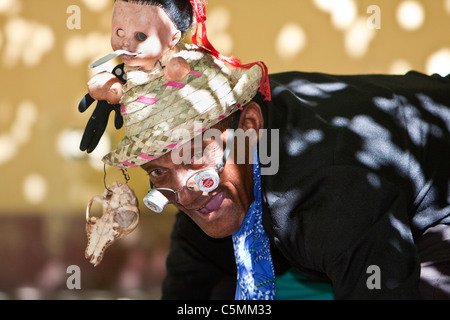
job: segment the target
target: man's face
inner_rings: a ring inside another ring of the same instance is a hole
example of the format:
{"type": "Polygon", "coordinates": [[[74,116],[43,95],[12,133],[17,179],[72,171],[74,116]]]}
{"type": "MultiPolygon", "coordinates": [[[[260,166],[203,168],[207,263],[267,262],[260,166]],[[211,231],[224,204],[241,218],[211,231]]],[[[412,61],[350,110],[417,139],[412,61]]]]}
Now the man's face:
{"type": "Polygon", "coordinates": [[[162,8],[152,5],[131,3],[118,0],[114,6],[112,21],[111,43],[113,50],[125,50],[139,54],[136,56],[121,56],[124,63],[130,66],[138,66],[148,70],[153,69],[157,60],[178,42],[181,32],[177,30],[174,24],[162,8]]]}
{"type": "MultiPolygon", "coordinates": [[[[239,229],[253,199],[253,184],[252,165],[246,164],[236,164],[232,159],[228,159],[220,176],[220,182],[218,188],[211,192],[191,191],[184,188],[178,193],[178,202],[173,204],[179,209],[189,216],[205,233],[214,238],[222,238],[232,234],[239,229]]],[[[142,166],[156,187],[161,188],[169,188],[175,190],[179,190],[183,187],[190,176],[198,171],[215,165],[221,161],[228,131],[223,130],[218,141],[214,138],[203,140],[201,148],[192,140],[189,148],[184,147],[179,150],[167,154],[142,166]],[[174,164],[174,156],[185,158],[184,162],[180,164],[174,164]],[[186,161],[186,155],[182,152],[192,155],[190,161],[186,161]],[[203,161],[198,160],[203,157],[203,161]]],[[[207,131],[203,136],[209,136],[207,131]]]]}

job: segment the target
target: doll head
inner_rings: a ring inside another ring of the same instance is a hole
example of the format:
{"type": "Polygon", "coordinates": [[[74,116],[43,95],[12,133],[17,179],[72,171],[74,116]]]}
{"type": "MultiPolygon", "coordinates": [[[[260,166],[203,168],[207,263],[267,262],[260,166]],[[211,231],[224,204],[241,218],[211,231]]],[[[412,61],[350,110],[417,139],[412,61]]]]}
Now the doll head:
{"type": "Polygon", "coordinates": [[[193,20],[193,10],[189,0],[117,0],[114,6],[112,22],[111,44],[113,49],[117,50],[121,49],[138,53],[138,56],[122,56],[123,62],[129,66],[139,66],[146,70],[153,69],[158,59],[175,46],[180,40],[182,36],[189,28],[193,20]]]}

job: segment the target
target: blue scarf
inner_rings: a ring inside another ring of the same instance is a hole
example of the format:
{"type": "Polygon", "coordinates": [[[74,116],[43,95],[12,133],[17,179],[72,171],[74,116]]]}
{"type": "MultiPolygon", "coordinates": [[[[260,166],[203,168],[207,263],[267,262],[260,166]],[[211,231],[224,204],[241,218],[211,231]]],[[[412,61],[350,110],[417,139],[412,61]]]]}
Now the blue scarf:
{"type": "Polygon", "coordinates": [[[255,147],[254,157],[253,176],[254,186],[253,190],[255,200],[251,205],[243,222],[240,229],[232,235],[235,256],[237,268],[237,285],[235,297],[236,300],[271,300],[275,299],[275,274],[271,256],[270,243],[262,225],[261,179],[260,170],[257,152],[255,147]]]}

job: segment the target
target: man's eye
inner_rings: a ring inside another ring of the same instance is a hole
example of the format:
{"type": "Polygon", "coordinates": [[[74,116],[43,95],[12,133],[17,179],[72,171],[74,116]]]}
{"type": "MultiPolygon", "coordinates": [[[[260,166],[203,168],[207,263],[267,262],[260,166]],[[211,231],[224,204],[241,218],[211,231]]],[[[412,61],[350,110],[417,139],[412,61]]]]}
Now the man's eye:
{"type": "Polygon", "coordinates": [[[163,173],[161,169],[156,169],[152,171],[148,174],[152,177],[160,177],[162,174],[163,173]]]}
{"type": "Polygon", "coordinates": [[[146,40],[148,38],[147,35],[141,32],[137,32],[135,36],[138,41],[142,42],[146,40]]]}

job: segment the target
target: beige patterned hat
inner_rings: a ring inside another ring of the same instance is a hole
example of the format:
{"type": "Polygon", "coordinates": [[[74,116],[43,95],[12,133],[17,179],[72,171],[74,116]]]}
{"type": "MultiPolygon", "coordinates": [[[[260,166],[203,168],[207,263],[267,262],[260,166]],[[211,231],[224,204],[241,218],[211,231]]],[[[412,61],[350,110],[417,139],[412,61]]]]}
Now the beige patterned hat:
{"type": "Polygon", "coordinates": [[[172,82],[166,80],[162,67],[149,72],[126,66],[127,80],[121,100],[126,135],[116,148],[103,158],[103,162],[109,165],[124,168],[139,166],[157,158],[187,142],[227,117],[246,104],[254,97],[260,87],[264,71],[259,64],[255,64],[249,68],[239,68],[228,65],[194,45],[182,44],[174,57],[181,57],[189,63],[190,73],[180,81],[172,82]]]}

